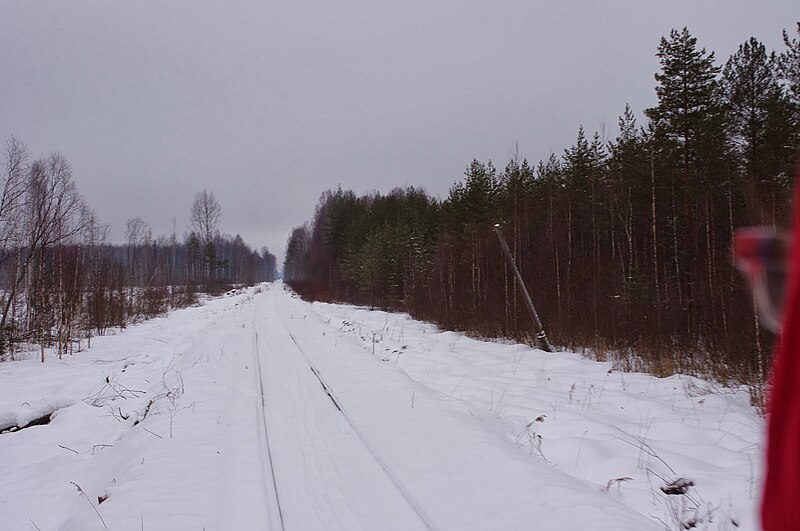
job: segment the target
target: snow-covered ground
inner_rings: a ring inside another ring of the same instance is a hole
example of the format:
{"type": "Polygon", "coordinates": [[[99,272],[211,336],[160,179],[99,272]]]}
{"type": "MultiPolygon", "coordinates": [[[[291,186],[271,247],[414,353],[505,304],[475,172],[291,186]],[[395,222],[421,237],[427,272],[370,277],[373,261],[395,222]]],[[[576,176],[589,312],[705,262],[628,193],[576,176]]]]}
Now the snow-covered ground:
{"type": "Polygon", "coordinates": [[[348,306],[303,303],[278,283],[245,290],[129,328],[117,335],[92,339],[92,348],[61,361],[22,361],[0,364],[0,428],[22,426],[53,411],[51,422],[0,434],[0,530],[155,530],[476,529],[635,530],[680,529],[694,520],[695,530],[757,529],[756,510],[760,487],[763,425],[745,390],[726,389],[686,376],[663,378],[613,371],[610,364],[589,361],[569,352],[549,354],[524,346],[478,341],[394,314],[348,306]]]}

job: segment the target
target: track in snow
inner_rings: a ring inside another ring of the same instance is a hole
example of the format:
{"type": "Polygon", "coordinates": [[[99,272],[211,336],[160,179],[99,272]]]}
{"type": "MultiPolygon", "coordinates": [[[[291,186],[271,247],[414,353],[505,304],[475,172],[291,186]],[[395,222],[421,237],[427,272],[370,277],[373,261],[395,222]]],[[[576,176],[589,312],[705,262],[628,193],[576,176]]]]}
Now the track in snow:
{"type": "Polygon", "coordinates": [[[406,487],[401,483],[397,477],[379,456],[374,447],[364,436],[358,428],[324,379],[303,350],[299,345],[294,335],[290,332],[288,333],[298,351],[303,357],[325,392],[329,397],[338,411],[340,412],[353,431],[370,454],[399,492],[405,499],[411,508],[416,512],[420,519],[430,531],[436,529],[422,507],[415,500],[406,487]]]}
{"type": "Polygon", "coordinates": [[[260,414],[259,423],[263,436],[264,448],[261,455],[269,462],[262,466],[265,474],[268,474],[267,484],[271,483],[273,489],[272,494],[269,498],[268,503],[270,518],[270,527],[274,528],[279,525],[280,531],[285,531],[285,524],[280,499],[274,467],[274,463],[269,439],[269,432],[266,423],[267,416],[260,356],[258,344],[258,333],[254,331],[254,346],[255,368],[258,386],[260,394],[260,414]],[[275,515],[277,515],[277,523],[275,520],[275,515]]]}
{"type": "Polygon", "coordinates": [[[255,364],[261,398],[261,411],[263,422],[265,473],[272,485],[274,497],[269,501],[272,529],[342,528],[353,529],[435,529],[434,524],[408,490],[380,457],[374,447],[363,435],[333,391],[296,341],[284,317],[279,314],[268,294],[256,309],[253,321],[255,364]]]}

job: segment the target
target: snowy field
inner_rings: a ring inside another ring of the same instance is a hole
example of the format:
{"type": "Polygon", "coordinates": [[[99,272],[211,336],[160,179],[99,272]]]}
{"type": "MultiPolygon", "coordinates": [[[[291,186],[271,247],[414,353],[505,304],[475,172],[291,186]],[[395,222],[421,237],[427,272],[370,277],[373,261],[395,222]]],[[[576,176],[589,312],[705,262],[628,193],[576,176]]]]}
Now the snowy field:
{"type": "Polygon", "coordinates": [[[347,306],[302,302],[278,283],[245,290],[92,341],[92,348],[61,361],[50,357],[44,365],[34,360],[0,363],[0,530],[312,530],[321,529],[574,530],[755,529],[761,474],[763,421],[749,404],[748,391],[727,389],[685,375],[664,378],[614,371],[609,363],[592,362],[570,353],[548,354],[525,346],[478,341],[394,314],[347,306]],[[14,431],[37,418],[43,423],[14,431]]]}

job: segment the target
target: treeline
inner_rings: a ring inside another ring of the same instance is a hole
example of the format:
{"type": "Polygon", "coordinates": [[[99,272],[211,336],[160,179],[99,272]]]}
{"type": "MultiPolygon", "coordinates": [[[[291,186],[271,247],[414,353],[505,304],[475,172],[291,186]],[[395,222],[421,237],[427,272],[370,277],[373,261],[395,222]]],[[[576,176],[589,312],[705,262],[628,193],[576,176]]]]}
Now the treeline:
{"type": "Polygon", "coordinates": [[[630,108],[624,109],[615,138],[607,140],[579,129],[574,145],[534,165],[514,155],[503,169],[474,160],[443,202],[412,188],[358,196],[342,189],[323,193],[311,224],[294,229],[289,239],[283,275],[306,297],[349,301],[402,310],[449,328],[474,331],[485,335],[529,339],[532,327],[492,228],[500,223],[553,344],[612,356],[628,366],[662,374],[684,371],[756,383],[764,381],[772,339],[761,327],[747,290],[731,262],[731,235],[738,226],[761,224],[781,226],[788,222],[790,188],[800,141],[800,40],[783,31],[785,50],[770,53],[756,38],[743,43],[722,67],[685,28],[661,39],[657,54],[662,68],[655,76],[658,105],[645,111],[641,126],[630,108]]]}
{"type": "Polygon", "coordinates": [[[265,249],[255,252],[239,237],[219,235],[221,209],[213,194],[204,190],[196,195],[190,212],[191,228],[181,242],[175,234],[154,238],[148,225],[140,218],[129,219],[126,230],[126,244],[116,245],[109,243],[109,227],[99,222],[78,191],[68,162],[62,154],[54,153],[46,158],[32,160],[26,147],[18,138],[10,137],[3,155],[3,172],[0,190],[0,361],[13,359],[23,345],[39,344],[43,362],[46,348],[56,346],[59,357],[80,347],[80,343],[113,327],[123,327],[136,320],[162,314],[171,309],[194,303],[198,292],[217,292],[232,284],[250,284],[276,278],[276,259],[265,249]]]}

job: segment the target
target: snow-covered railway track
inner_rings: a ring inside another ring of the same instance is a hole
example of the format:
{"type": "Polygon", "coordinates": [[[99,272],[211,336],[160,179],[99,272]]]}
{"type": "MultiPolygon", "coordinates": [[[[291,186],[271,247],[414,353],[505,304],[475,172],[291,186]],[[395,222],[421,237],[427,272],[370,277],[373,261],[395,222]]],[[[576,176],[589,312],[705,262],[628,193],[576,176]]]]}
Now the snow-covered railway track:
{"type": "Polygon", "coordinates": [[[271,529],[291,530],[308,529],[407,529],[434,530],[435,526],[422,508],[364,435],[296,339],[272,297],[263,297],[253,315],[255,370],[261,395],[264,473],[275,495],[270,501],[271,529]]]}

